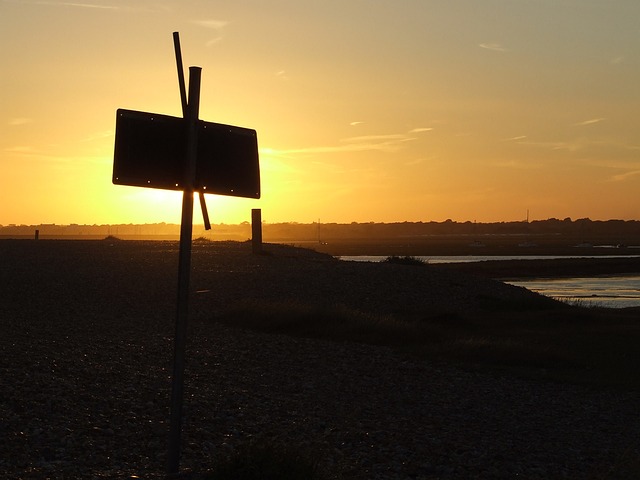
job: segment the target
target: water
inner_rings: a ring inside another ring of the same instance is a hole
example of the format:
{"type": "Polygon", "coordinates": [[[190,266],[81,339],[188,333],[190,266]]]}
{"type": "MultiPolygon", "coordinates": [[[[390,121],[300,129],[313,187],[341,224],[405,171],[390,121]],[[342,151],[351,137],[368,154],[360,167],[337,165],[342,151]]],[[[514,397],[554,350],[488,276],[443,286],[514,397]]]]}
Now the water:
{"type": "MultiPolygon", "coordinates": [[[[569,257],[565,256],[524,255],[520,256],[501,256],[466,255],[462,256],[415,256],[413,257],[424,261],[428,263],[436,264],[443,263],[460,263],[503,260],[544,260],[568,258],[600,258],[604,259],[636,257],[638,255],[614,255],[592,256],[581,256],[577,255],[569,257]]],[[[382,262],[389,256],[376,256],[358,255],[356,256],[343,256],[337,257],[341,260],[346,261],[375,262],[382,262]]]]}
{"type": "MultiPolygon", "coordinates": [[[[622,308],[640,306],[640,275],[608,275],[604,276],[565,278],[531,279],[512,279],[505,282],[513,285],[520,286],[550,297],[587,306],[591,305],[612,308],[622,308]]],[[[528,259],[532,260],[566,258],[557,256],[443,256],[441,257],[415,257],[431,263],[446,263],[475,262],[489,260],[513,260],[528,259]]],[[[379,262],[385,260],[387,256],[343,256],[340,260],[379,262]]],[[[604,256],[599,258],[616,258],[620,256],[604,256]]],[[[589,256],[572,258],[595,258],[589,256]]]]}
{"type": "Polygon", "coordinates": [[[618,275],[607,276],[545,279],[507,280],[506,283],[523,287],[550,297],[587,306],[591,305],[612,308],[620,308],[640,306],[640,276],[618,275]]]}

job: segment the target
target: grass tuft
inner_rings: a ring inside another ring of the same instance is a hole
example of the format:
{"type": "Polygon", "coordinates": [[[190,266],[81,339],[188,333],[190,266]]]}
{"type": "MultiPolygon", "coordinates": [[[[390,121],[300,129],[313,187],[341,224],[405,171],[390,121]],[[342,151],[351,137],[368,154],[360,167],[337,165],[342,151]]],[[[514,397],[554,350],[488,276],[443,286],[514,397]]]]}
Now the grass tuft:
{"type": "Polygon", "coordinates": [[[315,306],[294,302],[252,302],[248,301],[217,316],[215,320],[226,324],[274,334],[280,334],[382,345],[405,345],[415,343],[416,339],[425,334],[425,326],[418,323],[400,320],[389,316],[357,311],[341,305],[315,306]]]}
{"type": "Polygon", "coordinates": [[[559,381],[640,390],[640,371],[637,367],[637,346],[640,342],[640,324],[637,320],[637,311],[602,309],[584,309],[565,305],[545,310],[538,307],[526,311],[521,305],[513,305],[514,310],[498,309],[483,310],[470,314],[438,312],[427,312],[422,315],[397,313],[393,315],[381,315],[355,310],[340,305],[322,306],[291,302],[245,302],[217,316],[215,320],[228,325],[270,333],[388,346],[407,354],[458,365],[510,371],[528,376],[541,376],[559,381]]]}
{"type": "Polygon", "coordinates": [[[212,240],[209,238],[202,236],[201,236],[194,239],[193,239],[192,243],[197,244],[207,244],[212,243],[212,240]]]}
{"type": "Polygon", "coordinates": [[[318,467],[318,458],[313,453],[283,445],[264,442],[252,442],[242,447],[231,455],[219,462],[213,471],[205,478],[209,480],[319,480],[323,478],[318,467]]]}
{"type": "Polygon", "coordinates": [[[408,265],[413,266],[427,266],[428,262],[419,258],[411,256],[388,256],[384,261],[384,262],[392,264],[408,265]]]}

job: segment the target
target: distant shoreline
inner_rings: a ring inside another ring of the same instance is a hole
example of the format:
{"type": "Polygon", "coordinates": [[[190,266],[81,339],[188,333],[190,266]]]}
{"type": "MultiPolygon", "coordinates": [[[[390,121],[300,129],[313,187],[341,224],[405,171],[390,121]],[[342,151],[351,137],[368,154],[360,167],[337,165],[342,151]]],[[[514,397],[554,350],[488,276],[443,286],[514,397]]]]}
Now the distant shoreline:
{"type": "MultiPolygon", "coordinates": [[[[513,246],[473,247],[452,242],[426,245],[401,246],[394,243],[352,242],[346,243],[319,244],[308,242],[273,242],[265,241],[265,245],[280,245],[296,247],[335,257],[346,255],[403,256],[477,256],[481,255],[504,256],[531,256],[531,259],[506,260],[487,260],[475,262],[429,264],[429,268],[461,272],[497,279],[514,278],[563,277],[627,274],[640,274],[640,248],[569,247],[561,245],[547,245],[543,247],[521,247],[513,246]],[[554,259],[538,259],[537,255],[548,255],[562,257],[554,259]],[[614,254],[616,258],[606,258],[614,254]]],[[[72,237],[58,238],[41,237],[37,242],[75,242],[117,241],[121,240],[126,243],[151,242],[164,242],[174,245],[177,251],[178,240],[172,237],[164,238],[126,240],[115,237],[92,236],[72,237]]],[[[4,238],[0,236],[0,242],[36,242],[33,238],[4,238]]],[[[213,244],[235,243],[240,244],[246,242],[222,240],[211,242],[213,244]]]]}
{"type": "MultiPolygon", "coordinates": [[[[389,238],[383,239],[371,238],[335,239],[325,242],[263,237],[265,243],[288,245],[309,249],[335,256],[369,255],[374,256],[547,256],[633,256],[640,255],[640,244],[618,245],[611,242],[594,244],[586,243],[578,243],[570,239],[554,236],[540,238],[538,244],[523,242],[516,237],[507,235],[485,236],[482,241],[472,241],[468,236],[434,235],[421,238],[389,238]]],[[[93,241],[111,238],[126,241],[179,241],[179,236],[170,234],[164,235],[81,235],[77,234],[61,235],[48,235],[38,234],[38,241],[61,240],[93,241]]],[[[227,238],[223,236],[211,238],[194,234],[194,241],[200,238],[214,242],[238,241],[236,242],[250,241],[250,238],[227,238]]],[[[0,235],[0,240],[35,240],[35,235],[0,235]]]]}
{"type": "Polygon", "coordinates": [[[577,277],[603,275],[640,274],[640,257],[621,257],[619,258],[566,258],[543,260],[503,260],[448,264],[434,264],[429,266],[432,268],[443,269],[488,277],[496,279],[523,278],[538,278],[577,277]]]}

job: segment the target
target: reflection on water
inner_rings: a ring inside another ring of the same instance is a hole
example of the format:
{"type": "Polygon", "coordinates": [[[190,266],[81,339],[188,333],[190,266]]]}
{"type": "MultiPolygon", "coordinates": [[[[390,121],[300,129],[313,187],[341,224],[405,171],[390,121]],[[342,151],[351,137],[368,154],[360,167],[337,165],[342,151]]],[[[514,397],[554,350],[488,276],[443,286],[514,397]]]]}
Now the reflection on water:
{"type": "MultiPolygon", "coordinates": [[[[586,256],[572,255],[571,257],[563,256],[547,256],[543,255],[515,256],[498,256],[476,255],[465,255],[463,256],[416,256],[414,257],[422,260],[428,263],[434,264],[445,263],[466,263],[486,261],[519,260],[546,260],[568,258],[597,258],[606,259],[635,257],[635,255],[614,255],[592,256],[586,256]]],[[[346,261],[377,262],[382,262],[389,256],[358,255],[353,256],[343,256],[337,257],[341,260],[346,261]]]]}
{"type": "MultiPolygon", "coordinates": [[[[568,301],[575,301],[585,305],[594,305],[611,308],[623,308],[635,306],[640,306],[640,275],[613,275],[607,276],[569,278],[529,279],[508,280],[504,283],[520,286],[553,298],[568,301]]],[[[444,263],[475,262],[489,260],[515,260],[524,259],[535,260],[565,258],[557,256],[504,256],[500,257],[484,256],[456,256],[428,257],[416,257],[431,263],[444,263]]],[[[340,260],[378,262],[385,260],[387,256],[342,256],[340,260]]],[[[601,256],[600,258],[615,258],[621,256],[601,256]]],[[[595,258],[591,256],[582,257],[571,257],[574,258],[595,258]]]]}
{"type": "Polygon", "coordinates": [[[622,308],[636,306],[640,306],[640,276],[624,276],[607,276],[549,279],[508,280],[506,283],[523,287],[550,297],[571,301],[575,300],[581,304],[615,308],[622,308]]]}

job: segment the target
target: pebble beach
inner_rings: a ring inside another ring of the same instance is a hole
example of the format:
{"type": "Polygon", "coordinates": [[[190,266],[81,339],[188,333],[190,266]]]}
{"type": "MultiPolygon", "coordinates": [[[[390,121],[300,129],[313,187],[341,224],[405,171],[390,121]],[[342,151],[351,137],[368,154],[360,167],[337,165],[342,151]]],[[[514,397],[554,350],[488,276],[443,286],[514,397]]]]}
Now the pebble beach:
{"type": "MultiPolygon", "coordinates": [[[[391,315],[398,311],[430,315],[477,310],[483,300],[533,302],[546,300],[527,290],[463,272],[395,265],[342,262],[313,251],[279,245],[265,245],[265,255],[252,255],[250,242],[207,242],[194,244],[192,268],[183,434],[182,470],[205,473],[220,459],[249,442],[267,442],[312,451],[327,478],[366,479],[543,479],[626,478],[640,454],[639,392],[610,390],[459,368],[405,355],[386,347],[252,332],[211,320],[242,303],[339,305],[354,311],[391,315]]],[[[177,242],[0,240],[0,325],[0,478],[24,479],[165,478],[177,273],[177,242]]]]}

